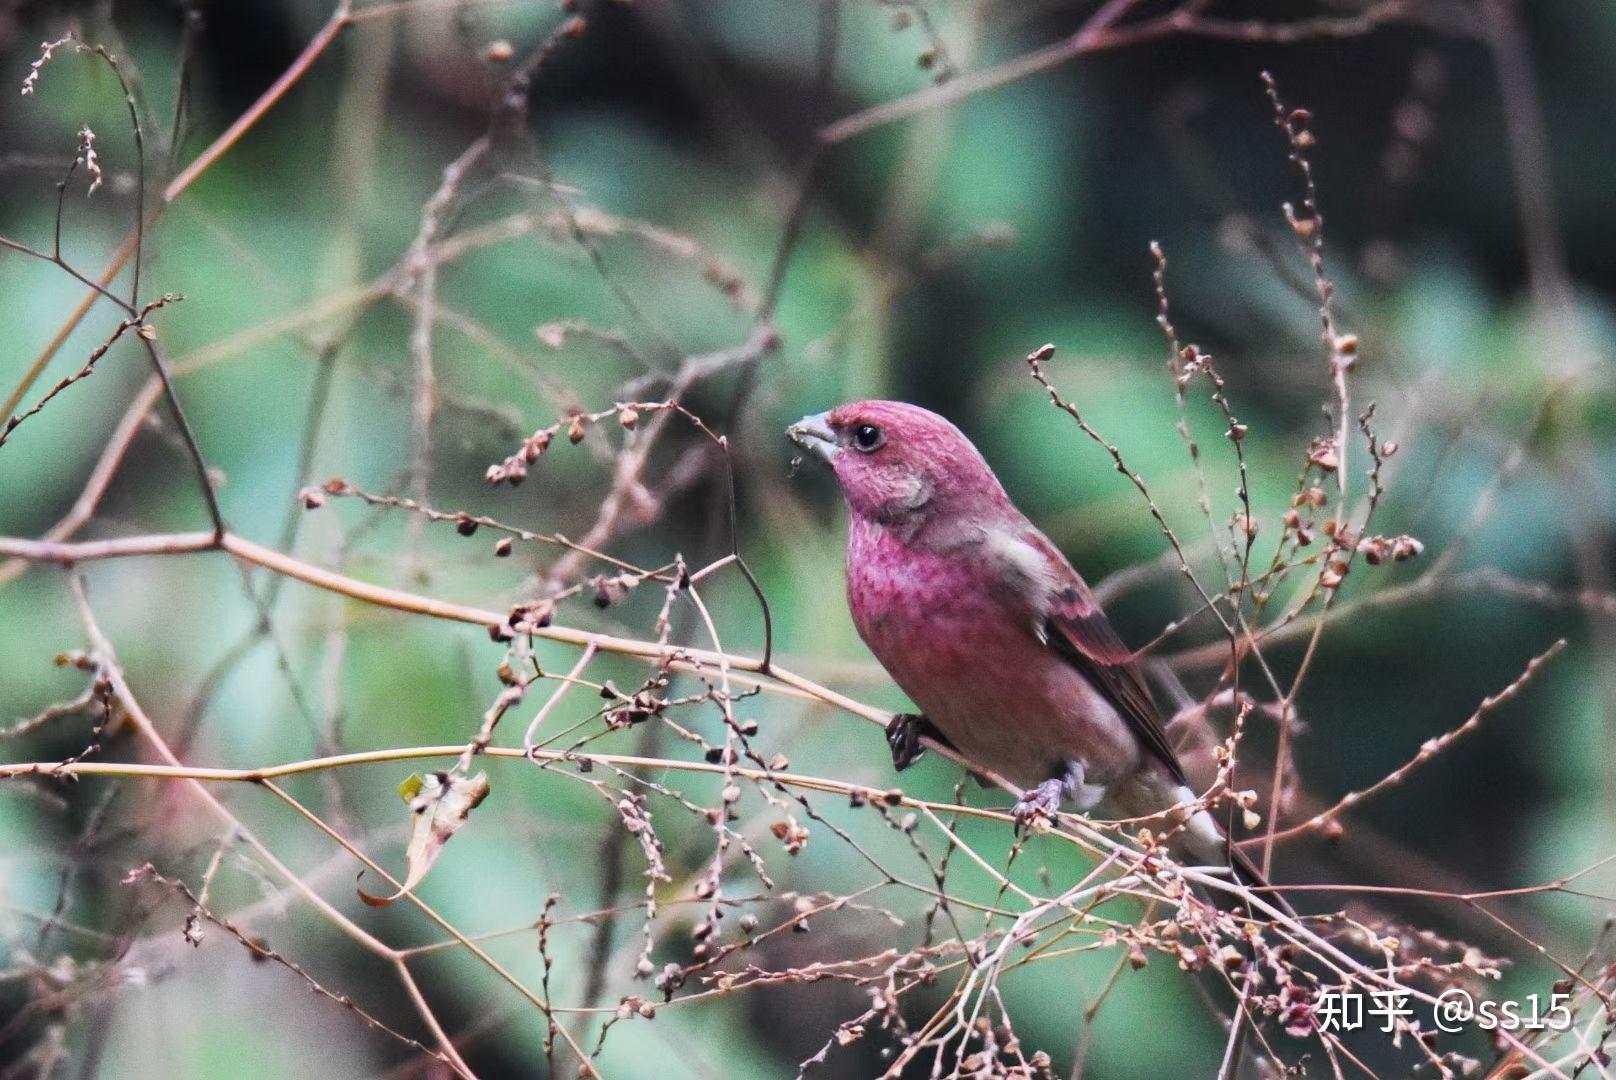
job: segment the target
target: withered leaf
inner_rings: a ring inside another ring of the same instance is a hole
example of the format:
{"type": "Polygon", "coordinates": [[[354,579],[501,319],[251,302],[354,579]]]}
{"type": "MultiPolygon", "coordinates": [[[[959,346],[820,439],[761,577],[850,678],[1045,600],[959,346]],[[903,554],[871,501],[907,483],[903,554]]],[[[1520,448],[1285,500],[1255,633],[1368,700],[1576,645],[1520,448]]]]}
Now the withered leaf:
{"type": "Polygon", "coordinates": [[[360,898],[372,906],[387,906],[417,886],[426,876],[448,842],[468,820],[470,814],[488,794],[490,785],[485,772],[469,777],[439,772],[422,776],[413,774],[400,785],[399,794],[409,807],[414,819],[407,854],[408,875],[401,888],[391,896],[379,897],[359,891],[360,898]]]}

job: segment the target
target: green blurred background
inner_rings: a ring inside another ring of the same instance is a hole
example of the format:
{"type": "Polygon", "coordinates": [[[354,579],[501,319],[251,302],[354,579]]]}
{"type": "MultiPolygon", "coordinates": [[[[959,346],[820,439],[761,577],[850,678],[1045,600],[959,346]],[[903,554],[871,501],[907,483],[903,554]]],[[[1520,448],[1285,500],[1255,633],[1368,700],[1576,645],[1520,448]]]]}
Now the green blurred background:
{"type": "MultiPolygon", "coordinates": [[[[1481,890],[1548,881],[1607,854],[1616,817],[1610,580],[1615,434],[1606,351],[1616,276],[1615,9],[1608,4],[1410,4],[1422,17],[1339,39],[1277,45],[1178,37],[1098,53],[854,138],[824,152],[772,320],[781,344],[754,371],[701,385],[689,404],[733,446],[742,549],[763,583],[786,665],[870,704],[903,705],[858,641],[841,603],[841,513],[823,476],[790,478],[785,423],[849,398],[897,396],[946,412],[979,443],[1016,499],[1092,580],[1161,558],[1166,545],[1135,491],[1027,377],[1022,356],[1047,340],[1061,347],[1050,373],[1142,475],[1179,533],[1204,537],[1155,311],[1148,242],[1164,244],[1178,332],[1213,353],[1242,421],[1265,553],[1329,391],[1309,273],[1279,208],[1301,194],[1258,76],[1271,69],[1289,103],[1309,107],[1340,322],[1363,340],[1353,395],[1401,445],[1375,532],[1417,534],[1427,553],[1407,566],[1357,567],[1342,602],[1413,581],[1459,537],[1448,578],[1483,567],[1554,590],[1547,602],[1461,582],[1333,625],[1302,696],[1301,784],[1324,802],[1372,782],[1464,717],[1559,635],[1573,646],[1531,689],[1417,776],[1354,813],[1342,844],[1284,847],[1277,877],[1481,890]]],[[[608,406],[625,381],[748,339],[818,125],[1064,38],[1096,5],[998,0],[838,4],[829,88],[817,76],[826,13],[813,2],[601,3],[535,79],[526,129],[555,193],[491,173],[463,191],[445,233],[460,234],[520,211],[599,210],[588,246],[553,222],[442,269],[431,503],[582,536],[612,478],[596,442],[551,450],[521,488],[489,488],[482,471],[568,408],[608,406]],[[585,334],[534,333],[573,319],[626,338],[628,350],[585,334]]],[[[502,70],[490,42],[525,53],[566,18],[554,4],[514,0],[372,18],[348,28],[299,83],[149,231],[143,292],[186,295],[152,320],[173,362],[212,360],[178,385],[234,528],[272,545],[295,516],[300,556],[366,578],[497,609],[529,595],[555,551],[523,545],[511,560],[431,524],[411,560],[409,520],[341,500],[308,514],[294,496],[307,478],[396,491],[410,456],[411,306],[395,299],[342,304],[405,255],[444,167],[483,131],[502,70]],[[322,363],[333,365],[311,477],[299,478],[299,456],[322,363]]],[[[0,1060],[13,1063],[60,1021],[70,1056],[58,1076],[382,1076],[408,1055],[216,931],[195,952],[179,938],[184,907],[118,881],[142,861],[197,881],[217,835],[176,786],[93,780],[0,789],[0,1016],[13,1015],[0,1060]],[[45,1010],[38,969],[75,962],[45,1010]],[[39,929],[58,902],[79,931],[39,929]]],[[[302,708],[227,559],[206,555],[87,566],[93,604],[147,708],[167,732],[194,726],[191,761],[248,766],[321,753],[306,712],[349,750],[465,740],[496,692],[499,652],[480,631],[365,608],[289,582],[273,615],[302,708]]],[[[38,48],[74,23],[125,59],[154,118],[173,116],[186,9],[196,9],[185,163],[282,73],[330,13],[326,0],[144,3],[0,5],[0,232],[48,247],[57,181],[82,122],[95,129],[107,184],[87,200],[77,180],[65,200],[63,254],[91,274],[111,258],[133,215],[134,150],[114,80],[91,57],[59,54],[30,98],[15,94],[38,48]]],[[[601,905],[599,863],[615,813],[582,784],[496,762],[493,793],[421,893],[468,932],[521,925],[555,892],[570,915],[601,905]]],[[[855,988],[821,985],[752,991],[616,1027],[599,1063],[608,1076],[785,1076],[869,1001],[855,988]]],[[[149,372],[128,340],[0,449],[0,535],[37,537],[69,510],[113,425],[149,372]]],[[[1210,1076],[1222,1039],[1182,973],[1160,960],[1124,979],[1098,1020],[1085,1076],[1210,1076]]],[[[318,978],[411,1032],[416,1021],[390,978],[232,848],[212,899],[318,978]]],[[[28,716],[83,689],[83,675],[51,660],[86,643],[61,572],[35,567],[0,589],[0,723],[28,716]]],[[[421,968],[429,997],[482,1076],[542,1075],[543,1022],[482,966],[446,955],[421,968]]],[[[139,434],[86,537],[206,527],[192,475],[166,419],[139,434]]],[[[767,698],[741,707],[797,769],[886,787],[893,779],[880,732],[846,715],[767,698]]],[[[230,789],[231,808],[345,910],[391,943],[436,940],[417,911],[364,909],[352,896],[355,866],[261,792],[230,789]]],[[[0,253],[0,387],[9,390],[83,294],[58,268],[0,253]]],[[[640,566],[725,553],[723,470],[705,466],[610,550],[640,566]]],[[[1023,1040],[1069,1068],[1081,1010],[1109,971],[1111,954],[1033,967],[1006,982],[1023,1040]]],[[[292,784],[391,866],[402,865],[401,764],[292,784]]],[[[773,965],[878,952],[895,932],[882,917],[844,912],[760,952],[773,965]]],[[[769,849],[780,890],[855,889],[870,869],[822,828],[795,860],[769,849]]],[[[1606,912],[1598,902],[1553,895],[1500,908],[1563,955],[1580,955],[1606,912]]],[[[1110,604],[1125,639],[1141,644],[1192,603],[1173,573],[1157,573],[1110,604]]],[[[1238,507],[1219,416],[1198,391],[1190,411],[1220,523],[1238,507]]],[[[730,649],[762,647],[757,604],[728,574],[703,591],[730,649]]],[[[571,600],[559,621],[648,637],[662,595],[646,587],[609,611],[571,600]]],[[[588,928],[555,931],[552,991],[576,1002],[587,984],[588,928]]],[[[1409,904],[1391,912],[1506,953],[1516,945],[1450,906],[1409,904]]],[[[58,760],[86,743],[83,717],[5,743],[6,760],[58,760]]],[[[711,855],[711,830],[671,812],[659,819],[670,863],[688,873],[711,855]]],[[[76,369],[118,318],[96,306],[26,400],[76,369]]],[[[904,838],[827,804],[895,863],[923,875],[904,838]]],[[[636,919],[614,940],[607,1001],[631,991],[636,919]]],[[[828,1075],[871,1075],[881,1068],[876,1038],[832,1054],[828,1075]]],[[[676,423],[651,464],[661,477],[704,443],[676,423]]],[[[541,962],[531,933],[500,942],[496,955],[536,980],[541,962]]],[[[958,771],[928,760],[905,786],[950,799],[958,771]]],[[[658,963],[687,949],[688,911],[659,919],[658,963]]],[[[1068,851],[1035,844],[1019,871],[1077,874],[1068,851]]],[[[1294,19],[1292,4],[1218,4],[1219,16],[1294,19]]],[[[606,658],[592,672],[635,686],[644,669],[606,658]]],[[[164,132],[151,133],[152,191],[167,178],[164,132]]],[[[1528,963],[1510,973],[1523,993],[1557,977],[1528,963]]],[[[1200,625],[1166,643],[1161,656],[1215,639],[1200,625]]],[[[984,825],[967,835],[1001,858],[1009,839],[984,825]]],[[[631,845],[618,900],[644,888],[631,845]]],[[[960,870],[959,890],[991,899],[992,883],[960,870]]],[[[576,653],[545,645],[540,662],[564,670],[576,653]]],[[[641,735],[623,732],[592,747],[630,752],[641,735]]],[[[103,758],[137,754],[127,734],[108,740],[103,758]]],[[[1205,667],[1179,671],[1191,693],[1211,685],[1205,667]]],[[[1295,641],[1271,654],[1282,673],[1301,659],[1295,641]]],[[[577,722],[596,707],[580,694],[560,719],[577,722]]],[[[894,897],[911,935],[923,906],[894,897]]],[[[662,774],[702,802],[710,785],[662,774]]]]}

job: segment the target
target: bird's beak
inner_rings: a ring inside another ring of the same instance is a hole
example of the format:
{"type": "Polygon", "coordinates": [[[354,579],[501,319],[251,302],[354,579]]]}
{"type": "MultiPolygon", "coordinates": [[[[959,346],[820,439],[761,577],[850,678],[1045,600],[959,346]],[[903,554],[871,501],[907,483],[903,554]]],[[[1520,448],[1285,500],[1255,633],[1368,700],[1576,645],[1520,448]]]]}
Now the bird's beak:
{"type": "Polygon", "coordinates": [[[788,437],[806,452],[830,465],[841,451],[835,434],[828,421],[828,413],[819,413],[806,416],[786,429],[788,437]]]}

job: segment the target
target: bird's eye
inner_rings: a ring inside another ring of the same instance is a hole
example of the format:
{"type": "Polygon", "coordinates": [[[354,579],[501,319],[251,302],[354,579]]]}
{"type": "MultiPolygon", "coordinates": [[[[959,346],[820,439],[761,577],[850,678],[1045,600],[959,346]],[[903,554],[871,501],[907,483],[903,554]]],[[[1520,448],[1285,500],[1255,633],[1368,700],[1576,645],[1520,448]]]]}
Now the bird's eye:
{"type": "Polygon", "coordinates": [[[885,437],[880,427],[872,424],[860,424],[853,431],[853,443],[858,450],[866,453],[870,453],[880,448],[885,443],[885,437]]]}

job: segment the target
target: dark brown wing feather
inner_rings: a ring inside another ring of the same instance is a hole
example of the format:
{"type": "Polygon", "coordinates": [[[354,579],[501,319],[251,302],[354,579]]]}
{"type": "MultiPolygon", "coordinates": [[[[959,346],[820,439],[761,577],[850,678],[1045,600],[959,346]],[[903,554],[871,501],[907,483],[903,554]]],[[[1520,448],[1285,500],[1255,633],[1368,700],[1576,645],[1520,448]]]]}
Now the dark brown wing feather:
{"type": "Polygon", "coordinates": [[[1188,785],[1187,778],[1162,726],[1158,712],[1139,667],[1126,645],[1121,641],[1086,584],[1051,546],[1045,551],[1069,579],[1055,590],[1045,620],[1046,638],[1053,649],[1086,676],[1133,729],[1142,746],[1160,760],[1177,783],[1188,785]]]}
{"type": "MultiPolygon", "coordinates": [[[[1079,670],[1108,700],[1135,732],[1144,747],[1163,763],[1175,781],[1188,787],[1188,780],[1160,722],[1159,715],[1137,662],[1114,630],[1088,586],[1053,545],[1040,535],[1030,539],[1046,553],[1064,580],[1057,587],[1045,618],[1045,633],[1051,648],[1079,670]]],[[[1247,886],[1267,892],[1269,901],[1287,912],[1295,913],[1287,901],[1272,889],[1263,873],[1240,849],[1228,843],[1225,853],[1237,879],[1247,886]]]]}

